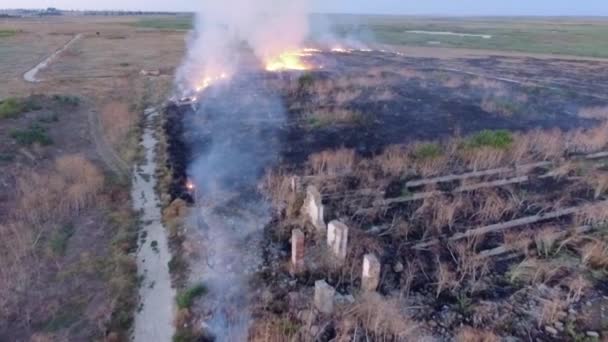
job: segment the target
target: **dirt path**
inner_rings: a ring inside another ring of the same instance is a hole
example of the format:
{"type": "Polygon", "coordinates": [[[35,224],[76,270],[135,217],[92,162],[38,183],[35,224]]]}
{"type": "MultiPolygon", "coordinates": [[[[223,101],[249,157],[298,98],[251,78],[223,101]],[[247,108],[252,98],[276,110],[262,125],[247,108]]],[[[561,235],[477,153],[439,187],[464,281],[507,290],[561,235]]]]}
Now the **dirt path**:
{"type": "Polygon", "coordinates": [[[106,142],[99,118],[99,113],[95,110],[92,109],[87,112],[88,117],[90,133],[92,137],[97,153],[104,162],[113,172],[122,177],[124,177],[128,174],[129,166],[122,160],[111,146],[106,142]]]}
{"type": "Polygon", "coordinates": [[[49,56],[23,75],[23,77],[26,82],[35,83],[42,81],[36,78],[37,73],[41,70],[45,68],[59,56],[62,52],[66,50],[74,43],[78,40],[83,37],[83,34],[77,34],[61,48],[49,56]]]}
{"type": "Polygon", "coordinates": [[[154,176],[156,168],[156,153],[155,149],[157,142],[154,132],[154,119],[159,113],[154,109],[147,109],[145,115],[144,130],[141,143],[145,153],[145,158],[143,163],[133,170],[133,179],[132,198],[135,211],[142,211],[142,236],[139,240],[137,259],[138,272],[143,281],[140,287],[140,306],[135,317],[133,341],[138,342],[170,342],[174,333],[173,320],[173,307],[175,292],[171,285],[171,280],[168,265],[171,256],[168,245],[168,240],[161,219],[160,201],[155,191],[156,181],[154,176]]]}

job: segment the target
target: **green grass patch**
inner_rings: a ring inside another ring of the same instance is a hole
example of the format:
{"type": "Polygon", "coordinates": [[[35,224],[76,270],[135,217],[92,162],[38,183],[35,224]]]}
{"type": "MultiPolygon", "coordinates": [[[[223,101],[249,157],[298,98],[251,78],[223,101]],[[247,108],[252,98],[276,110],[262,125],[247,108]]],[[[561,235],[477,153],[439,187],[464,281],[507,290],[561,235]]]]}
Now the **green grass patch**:
{"type": "Polygon", "coordinates": [[[0,119],[5,118],[15,118],[19,117],[22,113],[32,111],[39,110],[43,108],[39,101],[39,98],[36,96],[32,96],[25,99],[21,99],[13,97],[0,101],[0,119]]]}
{"type": "Polygon", "coordinates": [[[36,143],[43,146],[47,146],[53,144],[53,140],[50,138],[46,132],[46,129],[38,125],[31,125],[28,129],[22,130],[15,130],[11,132],[11,136],[18,144],[28,146],[32,145],[36,143]]]}
{"type": "Polygon", "coordinates": [[[55,231],[51,236],[49,240],[49,246],[52,252],[56,256],[61,256],[65,255],[67,248],[69,240],[74,234],[74,228],[72,224],[68,224],[55,231]]]}
{"type": "Polygon", "coordinates": [[[41,327],[43,331],[50,332],[57,332],[64,329],[68,328],[78,322],[83,318],[83,314],[84,306],[81,304],[68,304],[70,305],[65,305],[60,308],[59,312],[55,313],[51,319],[50,319],[41,327]]]}
{"type": "Polygon", "coordinates": [[[39,144],[43,146],[48,146],[53,144],[53,141],[48,135],[45,128],[35,124],[24,130],[15,130],[11,132],[11,136],[19,145],[30,146],[34,144],[39,144]]]}
{"type": "Polygon", "coordinates": [[[500,149],[506,149],[510,147],[513,143],[513,139],[512,135],[509,131],[505,130],[484,130],[470,137],[465,145],[470,148],[489,147],[500,149]]]}
{"type": "Polygon", "coordinates": [[[7,29],[0,29],[0,38],[6,38],[14,36],[19,32],[17,30],[7,29]]]}
{"type": "Polygon", "coordinates": [[[15,118],[25,111],[25,106],[22,101],[16,98],[9,98],[0,102],[0,118],[15,118]]]}
{"type": "Polygon", "coordinates": [[[191,307],[195,299],[202,296],[207,293],[207,289],[205,285],[199,283],[177,294],[176,299],[176,303],[179,309],[186,309],[191,307]]]}
{"type": "Polygon", "coordinates": [[[440,144],[434,143],[426,143],[417,147],[414,151],[413,155],[415,159],[424,160],[437,158],[443,155],[443,150],[440,144]]]}
{"type": "Polygon", "coordinates": [[[132,24],[137,27],[144,28],[149,28],[163,30],[189,30],[193,28],[193,17],[189,16],[183,16],[185,17],[163,18],[152,18],[142,19],[132,24]]]}

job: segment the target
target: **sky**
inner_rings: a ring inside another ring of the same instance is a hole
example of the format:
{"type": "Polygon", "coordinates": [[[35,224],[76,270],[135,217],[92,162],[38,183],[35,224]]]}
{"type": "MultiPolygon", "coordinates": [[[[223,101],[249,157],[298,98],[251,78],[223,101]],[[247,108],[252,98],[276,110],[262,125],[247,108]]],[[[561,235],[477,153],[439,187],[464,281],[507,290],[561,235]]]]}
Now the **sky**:
{"type": "MultiPolygon", "coordinates": [[[[551,16],[562,15],[585,16],[583,15],[608,16],[608,0],[468,0],[312,0],[314,12],[350,13],[401,14],[422,15],[426,14],[435,15],[546,15],[551,16]]],[[[36,8],[55,7],[63,9],[111,9],[165,11],[189,11],[201,6],[196,5],[200,1],[219,1],[212,0],[92,0],[1,0],[0,8],[36,8]]]]}

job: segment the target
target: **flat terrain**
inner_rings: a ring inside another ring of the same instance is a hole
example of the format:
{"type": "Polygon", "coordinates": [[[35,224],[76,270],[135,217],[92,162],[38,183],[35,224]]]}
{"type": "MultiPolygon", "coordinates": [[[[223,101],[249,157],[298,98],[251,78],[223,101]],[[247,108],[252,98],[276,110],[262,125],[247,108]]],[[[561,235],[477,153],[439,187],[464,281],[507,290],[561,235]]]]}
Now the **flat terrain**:
{"type": "Polygon", "coordinates": [[[176,68],[184,55],[187,30],[193,27],[191,15],[168,16],[0,19],[0,341],[122,341],[153,338],[172,333],[158,325],[133,328],[136,312],[143,321],[174,316],[175,341],[204,340],[215,332],[236,340],[269,341],[392,341],[429,339],[467,341],[528,340],[597,340],[606,336],[608,245],[606,230],[608,190],[608,70],[607,21],[593,18],[434,18],[387,16],[332,16],[334,35],[314,31],[311,38],[321,47],[331,47],[342,38],[365,50],[319,51],[306,58],[324,68],[301,72],[264,72],[251,69],[203,90],[194,104],[168,103],[176,68]],[[336,219],[350,227],[345,255],[337,259],[327,242],[327,224],[336,219]],[[313,302],[315,282],[321,279],[336,290],[332,313],[321,313],[313,302]],[[362,291],[362,261],[366,254],[374,254],[380,263],[379,281],[373,290],[362,291]],[[290,265],[292,232],[302,231],[306,247],[300,271],[290,265]],[[22,75],[79,35],[78,39],[35,75],[38,82],[27,82],[22,75]],[[321,230],[310,216],[313,201],[324,206],[321,230]]]}
{"type": "MultiPolygon", "coordinates": [[[[180,61],[184,49],[183,32],[140,29],[134,25],[138,17],[62,17],[52,18],[0,19],[0,137],[0,288],[0,341],[60,341],[127,340],[138,303],[138,283],[134,253],[137,247],[138,231],[137,214],[132,210],[130,196],[130,169],[140,158],[137,145],[140,133],[140,119],[145,108],[160,104],[169,94],[173,71],[180,61]],[[40,82],[28,83],[22,75],[79,34],[83,36],[36,75],[40,82]],[[152,71],[156,76],[142,76],[141,70],[152,71]]],[[[143,248],[152,248],[150,240],[143,248]]]]}
{"type": "Polygon", "coordinates": [[[166,191],[179,203],[194,201],[193,218],[184,221],[173,242],[192,272],[184,287],[196,286],[202,280],[208,291],[180,316],[187,321],[205,321],[193,334],[248,334],[253,341],[281,340],[310,341],[422,340],[497,341],[501,339],[590,339],[604,334],[608,327],[601,320],[601,310],[605,310],[607,188],[608,110],[606,62],[525,56],[413,56],[397,51],[318,51],[307,58],[311,65],[323,65],[323,69],[304,72],[248,72],[216,84],[197,95],[197,104],[173,104],[166,108],[169,162],[174,180],[166,191]],[[334,311],[325,314],[313,300],[315,283],[323,279],[336,290],[334,311]],[[342,258],[328,245],[329,223],[336,220],[348,226],[348,242],[342,258]],[[379,259],[377,291],[363,290],[363,258],[371,253],[379,259]],[[303,270],[296,274],[290,261],[292,232],[298,230],[304,234],[303,270]],[[309,216],[316,192],[323,205],[323,229],[309,216]],[[243,316],[251,315],[250,326],[243,326],[243,316]],[[194,193],[188,183],[197,184],[194,193]]]}

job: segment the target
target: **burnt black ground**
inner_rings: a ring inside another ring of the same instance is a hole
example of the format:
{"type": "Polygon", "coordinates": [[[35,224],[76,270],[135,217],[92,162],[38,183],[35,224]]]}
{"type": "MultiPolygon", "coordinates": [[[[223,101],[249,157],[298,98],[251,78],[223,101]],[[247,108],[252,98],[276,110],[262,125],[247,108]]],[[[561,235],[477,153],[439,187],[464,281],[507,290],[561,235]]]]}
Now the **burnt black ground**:
{"type": "MultiPolygon", "coordinates": [[[[207,139],[213,131],[221,130],[223,125],[236,123],[229,143],[244,151],[256,151],[250,156],[256,164],[263,164],[270,146],[278,150],[281,163],[300,165],[309,155],[323,150],[342,147],[353,148],[363,156],[380,152],[385,146],[417,140],[434,140],[455,135],[466,135],[486,129],[503,129],[523,131],[539,128],[557,128],[565,130],[596,125],[598,120],[581,118],[577,115],[579,108],[608,104],[602,97],[608,86],[608,68],[601,68],[602,63],[505,57],[445,60],[428,58],[411,58],[390,53],[355,51],[351,53],[321,53],[311,58],[315,63],[323,65],[323,69],[305,73],[314,80],[333,79],[352,79],[352,84],[345,90],[362,92],[357,98],[346,104],[326,103],[312,106],[311,94],[305,91],[289,92],[285,89],[275,89],[277,84],[297,83],[302,72],[271,73],[250,71],[234,78],[228,83],[214,85],[199,95],[198,112],[225,117],[211,126],[204,126],[207,132],[189,133],[184,137],[180,132],[184,125],[189,126],[193,122],[179,122],[185,117],[197,120],[207,120],[200,115],[194,116],[192,106],[172,104],[167,108],[168,120],[167,131],[172,140],[169,147],[176,174],[174,188],[183,187],[185,167],[212,142],[207,139]],[[317,108],[330,110],[346,109],[360,113],[363,119],[361,123],[312,127],[305,123],[305,114],[317,108]],[[480,105],[484,98],[507,101],[513,112],[509,115],[487,112],[480,105]],[[368,86],[364,81],[370,71],[376,69],[383,83],[379,86],[368,86]],[[500,89],[473,86],[469,83],[473,78],[500,84],[500,89]],[[372,96],[379,91],[387,91],[393,94],[392,99],[378,101],[372,96]],[[451,77],[458,77],[465,81],[460,86],[447,86],[444,81],[451,77]],[[422,76],[405,77],[400,74],[405,70],[413,71],[422,76]],[[189,152],[189,145],[202,147],[196,153],[189,152]],[[305,106],[292,108],[292,103],[304,103],[305,106]],[[514,98],[525,98],[524,103],[518,103],[514,98]],[[251,141],[260,141],[256,146],[251,146],[251,141]],[[274,99],[268,104],[269,94],[274,99]],[[251,139],[253,134],[260,139],[251,139]],[[514,80],[508,82],[499,79],[514,80]]],[[[178,198],[184,189],[173,190],[173,196],[178,198]]],[[[264,171],[258,168],[254,173],[264,171]]]]}

